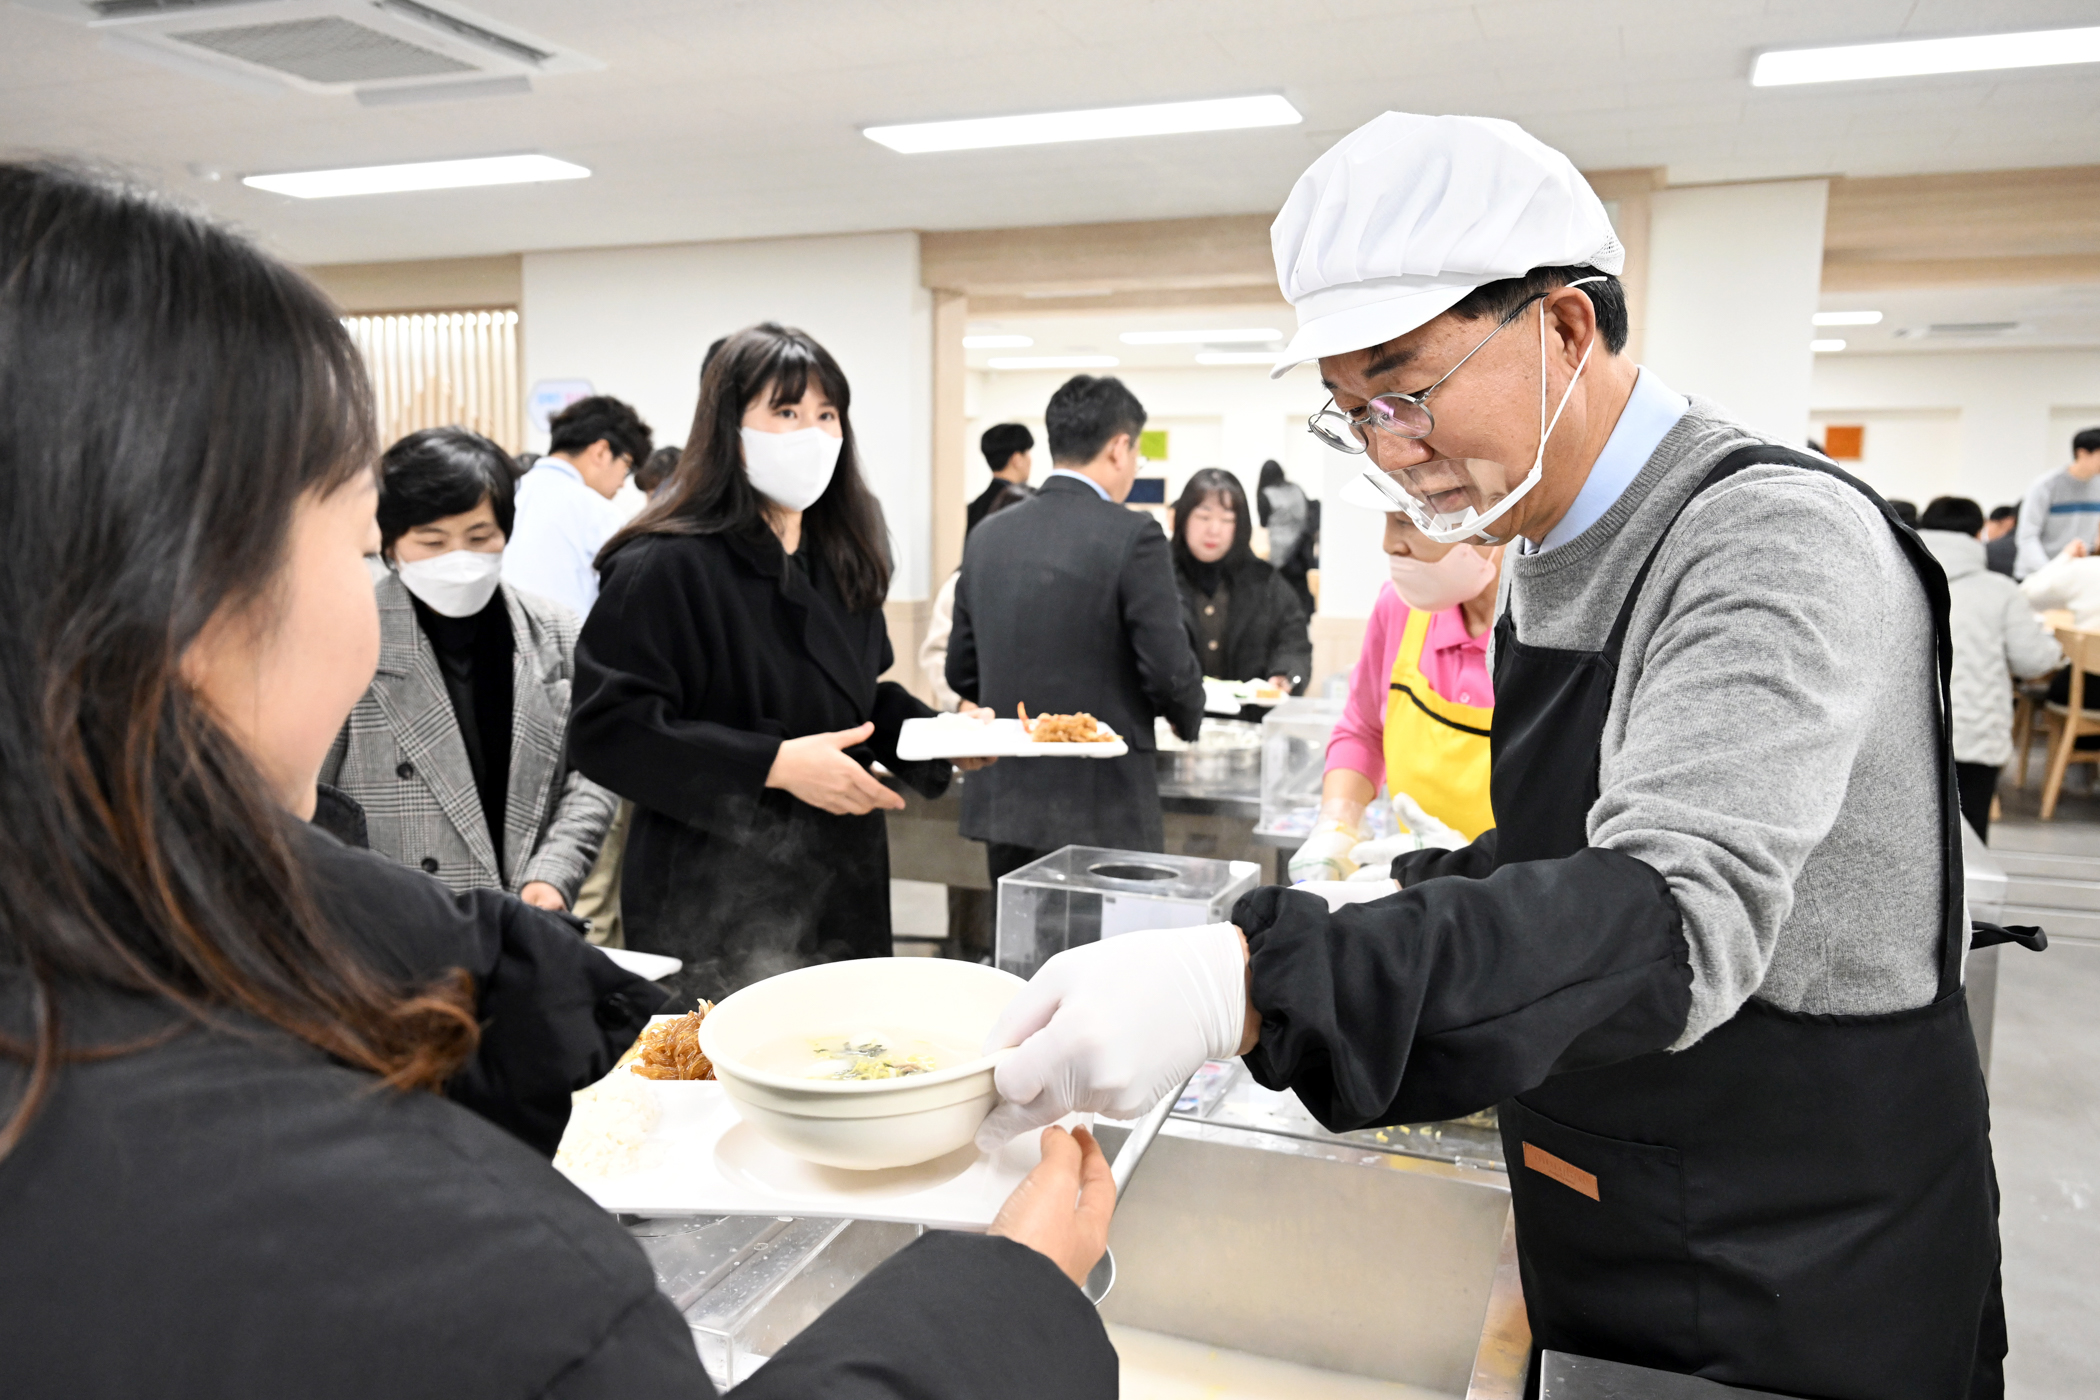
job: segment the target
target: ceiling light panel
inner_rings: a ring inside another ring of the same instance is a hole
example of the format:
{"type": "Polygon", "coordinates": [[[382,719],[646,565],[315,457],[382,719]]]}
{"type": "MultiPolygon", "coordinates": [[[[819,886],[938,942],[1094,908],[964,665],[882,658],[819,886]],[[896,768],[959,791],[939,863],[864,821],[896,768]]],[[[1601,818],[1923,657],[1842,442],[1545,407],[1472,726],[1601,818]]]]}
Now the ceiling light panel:
{"type": "Polygon", "coordinates": [[[1282,332],[1273,328],[1245,329],[1142,331],[1122,333],[1119,338],[1124,344],[1137,345],[1228,344],[1260,343],[1282,340],[1282,332]]]}
{"type": "Polygon", "coordinates": [[[1811,340],[1809,349],[1814,353],[1832,353],[1844,351],[1847,347],[1847,340],[1835,338],[1819,338],[1811,340]]]}
{"type": "Polygon", "coordinates": [[[514,155],[506,156],[249,176],[241,181],[246,186],[303,199],[528,183],[586,178],[592,173],[585,167],[543,155],[514,155]]]}
{"type": "Polygon", "coordinates": [[[872,127],[863,130],[866,137],[900,153],[911,154],[1291,125],[1302,122],[1302,116],[1282,95],[1266,95],[872,127]]]}
{"type": "Polygon", "coordinates": [[[1881,311],[1828,311],[1815,313],[1812,318],[1812,324],[1818,327],[1877,325],[1884,319],[1881,311]]]}
{"type": "Polygon", "coordinates": [[[1118,367],[1119,361],[1116,357],[1103,355],[1046,355],[1042,356],[993,356],[988,359],[989,368],[1004,370],[1079,369],[1097,369],[1118,367]]]}
{"type": "Polygon", "coordinates": [[[1982,71],[2100,62],[2100,27],[1910,40],[1770,52],[1759,55],[1752,73],[1753,86],[1773,86],[1982,71]]]}
{"type": "Polygon", "coordinates": [[[1004,349],[1027,348],[1034,344],[1032,337],[1016,334],[965,334],[962,342],[965,349],[1004,349]]]}

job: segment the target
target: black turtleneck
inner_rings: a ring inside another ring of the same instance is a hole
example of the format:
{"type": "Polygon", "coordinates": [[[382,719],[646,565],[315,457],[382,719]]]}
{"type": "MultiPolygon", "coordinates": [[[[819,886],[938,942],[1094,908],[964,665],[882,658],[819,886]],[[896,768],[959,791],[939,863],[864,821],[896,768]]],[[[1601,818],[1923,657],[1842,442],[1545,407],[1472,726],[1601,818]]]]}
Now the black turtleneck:
{"type": "Polygon", "coordinates": [[[514,704],[513,656],[516,649],[505,597],[500,586],[480,613],[464,618],[446,617],[412,596],[418,623],[432,646],[462,737],[497,860],[499,876],[508,879],[503,867],[514,704]]]}

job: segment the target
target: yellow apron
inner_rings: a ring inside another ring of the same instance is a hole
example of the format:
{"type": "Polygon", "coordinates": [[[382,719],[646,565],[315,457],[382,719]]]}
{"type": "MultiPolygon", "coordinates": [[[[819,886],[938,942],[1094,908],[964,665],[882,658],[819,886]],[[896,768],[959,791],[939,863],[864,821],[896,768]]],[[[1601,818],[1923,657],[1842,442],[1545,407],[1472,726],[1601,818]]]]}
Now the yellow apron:
{"type": "Polygon", "coordinates": [[[1493,707],[1461,704],[1434,693],[1419,668],[1432,614],[1411,608],[1393,666],[1383,740],[1388,791],[1407,794],[1426,811],[1472,840],[1495,825],[1490,798],[1490,729],[1493,707]]]}

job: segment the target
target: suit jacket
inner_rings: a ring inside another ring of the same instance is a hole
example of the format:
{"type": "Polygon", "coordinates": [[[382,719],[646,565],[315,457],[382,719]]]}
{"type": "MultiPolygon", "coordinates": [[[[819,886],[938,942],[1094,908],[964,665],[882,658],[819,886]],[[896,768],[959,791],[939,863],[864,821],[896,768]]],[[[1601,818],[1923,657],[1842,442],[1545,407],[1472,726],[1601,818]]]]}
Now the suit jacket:
{"type": "Polygon", "coordinates": [[[882,609],[849,612],[822,566],[788,558],[773,535],[644,536],[625,545],[604,564],[601,595],[578,642],[573,751],[581,769],[636,805],[622,869],[622,921],[628,947],[683,957],[689,966],[666,983],[680,995],[717,996],[764,975],[818,960],[890,953],[886,828],[881,813],[834,816],[764,784],[782,740],[875,723],[872,741],[847,752],[865,765],[877,760],[930,797],[946,790],[948,763],[903,763],[894,750],[903,721],[934,712],[896,683],[877,680],[894,661],[882,609]]]}
{"type": "Polygon", "coordinates": [[[963,788],[961,833],[969,838],[1046,850],[1077,843],[1143,850],[1162,849],[1163,825],[1156,785],[1154,719],[1164,715],[1179,736],[1195,739],[1204,704],[1201,671],[1184,628],[1167,539],[1151,517],[1102,499],[1083,483],[1053,475],[1033,499],[990,516],[969,535],[956,596],[945,672],[954,692],[1009,717],[1022,702],[1035,714],[1088,711],[1125,738],[1133,752],[1120,759],[1043,758],[1002,762],[968,776],[963,788]]]}
{"type": "Polygon", "coordinates": [[[381,616],[381,650],[377,673],[334,743],[319,777],[363,808],[371,850],[435,875],[456,892],[485,887],[515,891],[536,880],[554,886],[572,906],[610,827],[616,799],[570,766],[565,745],[578,623],[565,607],[501,584],[514,638],[512,739],[501,874],[465,747],[434,650],[418,624],[407,588],[391,570],[375,584],[381,616]]]}

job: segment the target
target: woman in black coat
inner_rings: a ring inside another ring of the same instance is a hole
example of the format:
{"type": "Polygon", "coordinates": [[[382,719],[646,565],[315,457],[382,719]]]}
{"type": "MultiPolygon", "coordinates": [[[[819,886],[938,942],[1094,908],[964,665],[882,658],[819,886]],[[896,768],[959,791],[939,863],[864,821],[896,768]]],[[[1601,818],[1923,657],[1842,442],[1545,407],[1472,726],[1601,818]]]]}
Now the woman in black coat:
{"type": "Polygon", "coordinates": [[[897,683],[876,680],[893,661],[882,608],[890,570],[881,511],[858,472],[846,379],[833,358],[805,333],[766,323],[739,332],[707,363],[688,448],[654,502],[600,553],[601,593],[578,643],[570,744],[578,770],[636,804],[623,866],[622,915],[627,947],[680,957],[687,966],[669,982],[679,995],[717,997],[763,977],[809,963],[891,953],[885,811],[902,808],[902,798],[866,771],[875,759],[926,796],[939,796],[951,776],[947,762],[902,763],[895,748],[903,721],[935,713],[897,683]]]}
{"type": "MultiPolygon", "coordinates": [[[[459,894],[310,827],[321,761],[377,663],[380,624],[363,556],[376,546],[372,395],[357,351],[324,297],[298,273],[170,202],[57,168],[0,162],[0,522],[15,528],[0,565],[0,866],[10,873],[0,919],[0,1390],[12,1400],[269,1396],[527,1400],[712,1396],[689,1331],[633,1239],[545,1161],[567,1118],[570,1090],[604,1073],[660,999],[553,914],[491,889],[459,894]]],[[[1102,1252],[1113,1188],[1097,1148],[1055,1132],[988,1237],[931,1232],[833,1305],[736,1394],[761,1397],[1113,1396],[1117,1364],[1100,1322],[1074,1283],[1102,1252]]]]}
{"type": "MultiPolygon", "coordinates": [[[[1172,552],[1187,630],[1205,676],[1227,680],[1270,680],[1290,694],[1301,692],[1310,669],[1312,652],[1306,616],[1297,596],[1278,571],[1252,553],[1249,544],[1253,522],[1243,487],[1232,473],[1212,467],[1193,474],[1175,504],[1172,552]]],[[[1251,706],[1244,717],[1259,719],[1263,711],[1251,706]]]]}

